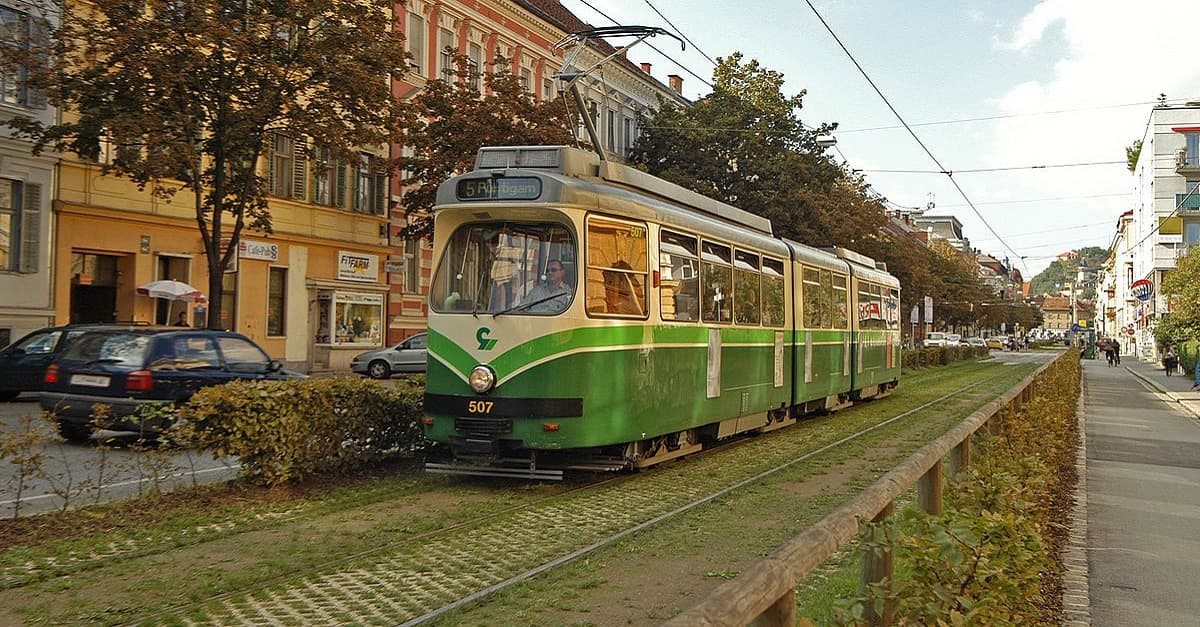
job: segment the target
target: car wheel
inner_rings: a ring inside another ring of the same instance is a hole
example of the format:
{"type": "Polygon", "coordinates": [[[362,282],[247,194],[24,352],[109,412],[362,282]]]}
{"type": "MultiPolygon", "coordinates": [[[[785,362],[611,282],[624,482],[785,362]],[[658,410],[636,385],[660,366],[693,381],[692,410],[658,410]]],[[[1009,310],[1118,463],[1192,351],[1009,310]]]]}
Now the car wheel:
{"type": "Polygon", "coordinates": [[[89,440],[91,435],[91,429],[86,426],[82,426],[60,420],[58,423],[58,430],[61,436],[68,441],[77,442],[85,442],[89,440]]]}
{"type": "Polygon", "coordinates": [[[8,402],[13,400],[18,397],[21,391],[0,391],[0,402],[8,402]]]}
{"type": "Polygon", "coordinates": [[[376,360],[369,363],[368,368],[368,374],[371,378],[378,379],[386,379],[391,377],[391,370],[387,362],[380,360],[376,360]]]}

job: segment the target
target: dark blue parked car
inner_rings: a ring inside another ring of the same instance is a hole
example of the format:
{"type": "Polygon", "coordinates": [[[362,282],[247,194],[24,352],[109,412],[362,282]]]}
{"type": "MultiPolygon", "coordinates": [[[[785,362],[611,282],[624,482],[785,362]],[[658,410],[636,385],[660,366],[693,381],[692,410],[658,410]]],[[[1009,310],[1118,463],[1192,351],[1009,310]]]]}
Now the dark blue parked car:
{"type": "Polygon", "coordinates": [[[166,327],[151,327],[109,331],[93,331],[81,335],[46,369],[40,407],[54,413],[61,435],[70,440],[87,440],[94,427],[153,434],[167,426],[161,419],[146,420],[142,407],[153,404],[177,405],[184,403],[200,388],[240,379],[280,379],[305,376],[285,370],[247,337],[232,332],[166,327]],[[109,405],[105,424],[93,425],[96,404],[109,405]]]}
{"type": "Polygon", "coordinates": [[[13,400],[23,392],[38,392],[42,390],[44,374],[47,367],[74,339],[91,330],[128,328],[135,325],[124,323],[95,323],[48,327],[30,333],[0,350],[0,402],[13,400]]]}

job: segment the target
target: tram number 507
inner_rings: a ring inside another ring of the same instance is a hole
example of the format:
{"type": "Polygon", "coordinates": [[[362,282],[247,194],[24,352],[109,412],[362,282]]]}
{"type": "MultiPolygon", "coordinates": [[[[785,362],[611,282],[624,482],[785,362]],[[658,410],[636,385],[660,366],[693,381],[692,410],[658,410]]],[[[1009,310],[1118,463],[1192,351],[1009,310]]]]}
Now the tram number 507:
{"type": "Polygon", "coordinates": [[[467,412],[474,414],[489,414],[492,412],[494,405],[494,401],[468,401],[467,406],[467,412]]]}

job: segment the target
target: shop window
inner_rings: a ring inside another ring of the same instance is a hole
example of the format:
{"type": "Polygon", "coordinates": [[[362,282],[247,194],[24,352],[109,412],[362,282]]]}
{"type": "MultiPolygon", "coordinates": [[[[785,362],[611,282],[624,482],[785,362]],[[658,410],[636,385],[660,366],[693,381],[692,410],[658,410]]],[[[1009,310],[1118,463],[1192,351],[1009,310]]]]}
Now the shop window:
{"type": "Polygon", "coordinates": [[[318,323],[315,341],[319,344],[348,345],[380,345],[382,341],[383,317],[383,296],[379,294],[369,294],[357,292],[334,292],[322,295],[318,300],[318,323]]]}
{"type": "Polygon", "coordinates": [[[699,279],[698,240],[694,237],[663,230],[660,234],[660,253],[659,268],[661,288],[661,312],[663,320],[695,321],[699,319],[699,279]]]}
{"type": "Polygon", "coordinates": [[[586,245],[587,255],[587,310],[590,314],[645,317],[647,313],[647,277],[648,271],[647,230],[645,225],[604,218],[592,218],[588,220],[586,245]]]}
{"type": "Polygon", "coordinates": [[[732,259],[730,247],[704,240],[701,250],[702,316],[705,322],[730,322],[731,318],[730,288],[732,284],[732,259]]]}
{"type": "Polygon", "coordinates": [[[287,269],[279,267],[270,267],[268,273],[267,324],[267,335],[272,336],[282,336],[286,334],[286,303],[287,269]]]}

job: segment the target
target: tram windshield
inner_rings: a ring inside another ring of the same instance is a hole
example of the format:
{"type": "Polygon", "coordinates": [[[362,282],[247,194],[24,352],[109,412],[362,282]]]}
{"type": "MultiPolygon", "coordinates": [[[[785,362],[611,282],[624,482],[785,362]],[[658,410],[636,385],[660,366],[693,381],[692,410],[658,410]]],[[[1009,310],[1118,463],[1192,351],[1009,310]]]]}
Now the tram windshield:
{"type": "Polygon", "coordinates": [[[451,237],[435,271],[430,292],[431,308],[440,313],[551,315],[564,311],[571,303],[575,294],[576,246],[573,234],[562,224],[547,222],[508,222],[465,223],[451,237]]]}

